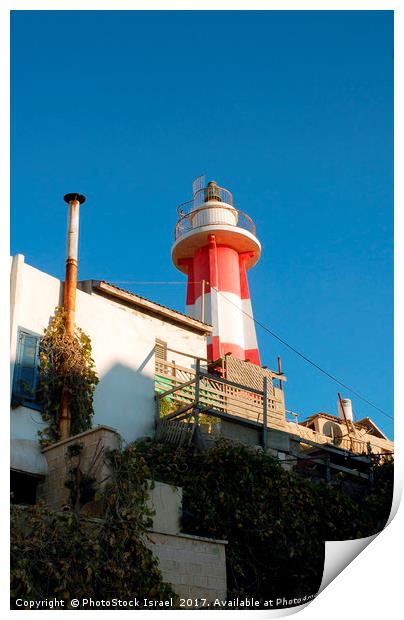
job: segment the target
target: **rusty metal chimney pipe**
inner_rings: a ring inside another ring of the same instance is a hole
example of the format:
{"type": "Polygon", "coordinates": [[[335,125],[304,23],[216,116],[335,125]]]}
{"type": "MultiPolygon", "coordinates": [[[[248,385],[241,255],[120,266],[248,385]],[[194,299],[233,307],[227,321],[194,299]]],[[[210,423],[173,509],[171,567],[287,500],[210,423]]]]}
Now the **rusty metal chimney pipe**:
{"type": "MultiPolygon", "coordinates": [[[[66,313],[66,317],[65,328],[67,333],[72,336],[74,335],[75,321],[78,258],[79,207],[86,201],[85,196],[75,193],[69,193],[64,196],[64,201],[69,204],[68,211],[67,242],[66,271],[63,294],[63,303],[66,313]]],[[[71,417],[70,406],[70,396],[66,388],[63,388],[62,392],[59,419],[59,431],[60,439],[65,439],[70,436],[71,417]]]]}
{"type": "Polygon", "coordinates": [[[69,204],[68,211],[67,244],[66,269],[66,274],[64,288],[63,304],[66,311],[66,332],[72,335],[74,334],[75,316],[76,298],[78,259],[78,243],[79,221],[79,212],[80,204],[84,203],[86,199],[83,195],[71,193],[64,196],[64,201],[69,204]]]}

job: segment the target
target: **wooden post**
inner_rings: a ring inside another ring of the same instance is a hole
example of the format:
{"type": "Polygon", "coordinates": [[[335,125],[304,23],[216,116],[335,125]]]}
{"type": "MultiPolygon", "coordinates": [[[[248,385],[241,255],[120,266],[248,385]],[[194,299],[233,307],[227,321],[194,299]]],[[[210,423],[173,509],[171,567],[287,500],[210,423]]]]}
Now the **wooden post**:
{"type": "Polygon", "coordinates": [[[202,286],[201,305],[201,322],[204,322],[205,318],[205,280],[202,280],[202,286]]]}
{"type": "Polygon", "coordinates": [[[330,466],[330,459],[329,455],[326,455],[325,460],[325,478],[327,483],[329,483],[331,479],[330,466]]]}
{"type": "MultiPolygon", "coordinates": [[[[282,365],[281,358],[279,355],[277,359],[278,363],[278,374],[281,375],[283,374],[282,369],[282,365]]],[[[279,378],[279,389],[282,390],[283,390],[283,383],[279,378]]]]}
{"type": "Polygon", "coordinates": [[[369,462],[368,475],[369,483],[372,488],[374,484],[374,470],[373,465],[371,459],[369,462]]]}
{"type": "MultiPolygon", "coordinates": [[[[177,386],[176,375],[176,364],[175,360],[172,360],[172,374],[171,372],[173,379],[173,387],[175,387],[177,386]]],[[[175,398],[173,400],[174,404],[177,402],[175,398]]]]}
{"type": "Polygon", "coordinates": [[[191,445],[194,434],[195,433],[199,423],[199,408],[195,407],[193,411],[194,421],[189,437],[188,445],[191,445]]]}
{"type": "MultiPolygon", "coordinates": [[[[369,463],[368,471],[369,481],[370,487],[373,487],[374,481],[374,470],[372,458],[372,451],[370,442],[367,442],[367,452],[369,463]]],[[[379,465],[380,463],[380,457],[379,459],[379,465]]]]}
{"type": "Polygon", "coordinates": [[[197,358],[196,363],[196,369],[195,380],[196,378],[195,385],[195,400],[197,404],[196,407],[197,409],[199,405],[200,391],[200,360],[201,359],[197,358]]]}
{"type": "Polygon", "coordinates": [[[195,406],[193,410],[194,421],[189,439],[189,445],[191,445],[192,439],[195,432],[198,426],[199,422],[199,414],[200,382],[200,359],[196,358],[195,382],[195,406]]]}
{"type": "Polygon", "coordinates": [[[262,442],[264,451],[266,451],[268,444],[268,436],[267,417],[268,395],[267,393],[268,391],[267,387],[268,379],[269,378],[265,377],[263,379],[263,419],[262,442]]]}
{"type": "Polygon", "coordinates": [[[156,425],[160,419],[160,403],[161,397],[159,393],[157,393],[155,394],[156,406],[156,425]]]}

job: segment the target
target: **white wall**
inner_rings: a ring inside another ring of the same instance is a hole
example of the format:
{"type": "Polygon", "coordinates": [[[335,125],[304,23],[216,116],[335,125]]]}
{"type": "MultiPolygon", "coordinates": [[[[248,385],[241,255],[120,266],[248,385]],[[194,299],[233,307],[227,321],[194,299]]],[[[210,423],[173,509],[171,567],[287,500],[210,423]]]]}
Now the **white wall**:
{"type": "MultiPolygon", "coordinates": [[[[17,255],[12,258],[11,269],[10,354],[10,380],[12,389],[14,365],[16,356],[18,328],[24,328],[36,334],[41,335],[56,307],[60,303],[62,288],[60,281],[37,270],[25,263],[23,255],[17,255]]],[[[10,423],[11,439],[29,439],[36,443],[38,430],[44,427],[40,412],[26,407],[19,407],[11,410],[11,419],[10,423]]]]}
{"type": "MultiPolygon", "coordinates": [[[[97,387],[95,398],[96,423],[109,425],[117,429],[126,440],[132,440],[143,435],[151,435],[153,431],[155,410],[154,391],[154,347],[156,338],[166,341],[171,348],[200,356],[206,357],[206,342],[205,338],[177,325],[173,325],[157,318],[144,314],[139,310],[131,309],[102,297],[78,291],[76,322],[91,338],[93,347],[93,357],[96,362],[100,383],[97,387]]],[[[170,353],[170,360],[174,359],[180,364],[185,365],[186,358],[170,353]]]]}
{"type": "MultiPolygon", "coordinates": [[[[95,294],[91,294],[77,290],[76,324],[84,330],[91,338],[96,369],[100,381],[96,389],[94,404],[95,413],[93,425],[101,424],[114,427],[127,442],[153,433],[155,414],[154,387],[154,347],[156,338],[166,341],[169,347],[201,357],[206,357],[206,337],[177,324],[169,323],[95,294]]],[[[18,326],[39,334],[43,332],[61,299],[62,286],[60,281],[26,264],[21,256],[13,258],[12,279],[12,298],[11,359],[12,369],[15,358],[18,326]]],[[[40,413],[24,407],[19,407],[11,412],[11,438],[35,439],[41,424],[40,413]]],[[[192,360],[170,353],[170,358],[182,365],[188,365],[192,360]]]]}

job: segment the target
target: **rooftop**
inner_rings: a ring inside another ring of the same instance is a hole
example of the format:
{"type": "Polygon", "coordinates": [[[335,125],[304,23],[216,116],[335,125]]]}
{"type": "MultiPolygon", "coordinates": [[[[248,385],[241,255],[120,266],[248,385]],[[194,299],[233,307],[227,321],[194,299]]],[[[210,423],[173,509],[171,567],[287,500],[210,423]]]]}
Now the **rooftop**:
{"type": "Polygon", "coordinates": [[[103,280],[87,280],[78,282],[78,287],[87,292],[93,292],[112,298],[143,310],[187,327],[203,334],[210,334],[212,331],[212,326],[208,324],[193,318],[181,312],[160,304],[103,280]]]}
{"type": "MultiPolygon", "coordinates": [[[[358,428],[362,428],[366,430],[371,434],[378,436],[387,440],[388,438],[377,426],[370,418],[366,417],[360,420],[356,420],[353,422],[354,426],[358,428]]],[[[298,424],[305,426],[310,422],[316,418],[320,417],[325,418],[331,421],[337,422],[341,424],[346,423],[342,419],[337,416],[330,414],[326,412],[318,412],[313,414],[298,424]]]]}

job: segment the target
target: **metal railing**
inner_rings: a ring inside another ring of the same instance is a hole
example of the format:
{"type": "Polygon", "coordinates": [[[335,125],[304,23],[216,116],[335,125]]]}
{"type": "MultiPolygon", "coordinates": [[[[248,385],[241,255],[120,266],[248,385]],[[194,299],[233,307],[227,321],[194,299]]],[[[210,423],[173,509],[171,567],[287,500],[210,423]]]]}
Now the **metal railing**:
{"type": "Polygon", "coordinates": [[[219,186],[215,185],[214,187],[209,187],[202,188],[195,193],[193,198],[194,208],[200,206],[206,202],[206,200],[217,200],[232,206],[233,204],[233,198],[232,193],[228,190],[219,186]]]}
{"type": "Polygon", "coordinates": [[[193,199],[178,205],[177,212],[180,217],[184,215],[191,210],[195,210],[205,204],[207,200],[213,200],[221,202],[227,205],[233,206],[233,197],[231,192],[224,188],[216,186],[214,188],[204,187],[195,192],[193,199]]]}
{"type": "Polygon", "coordinates": [[[252,219],[245,213],[235,208],[233,204],[233,197],[230,191],[226,189],[210,183],[207,187],[203,187],[195,192],[192,200],[182,203],[177,207],[178,219],[175,229],[175,240],[187,233],[202,226],[209,225],[225,225],[236,226],[244,229],[255,235],[256,233],[256,227],[252,219]]]}
{"type": "Polygon", "coordinates": [[[209,203],[204,203],[205,206],[182,214],[175,227],[175,231],[174,236],[176,240],[183,235],[191,231],[196,230],[202,226],[209,225],[228,225],[238,227],[248,231],[256,236],[256,227],[252,219],[244,212],[229,206],[223,205],[209,206],[209,203]]]}

